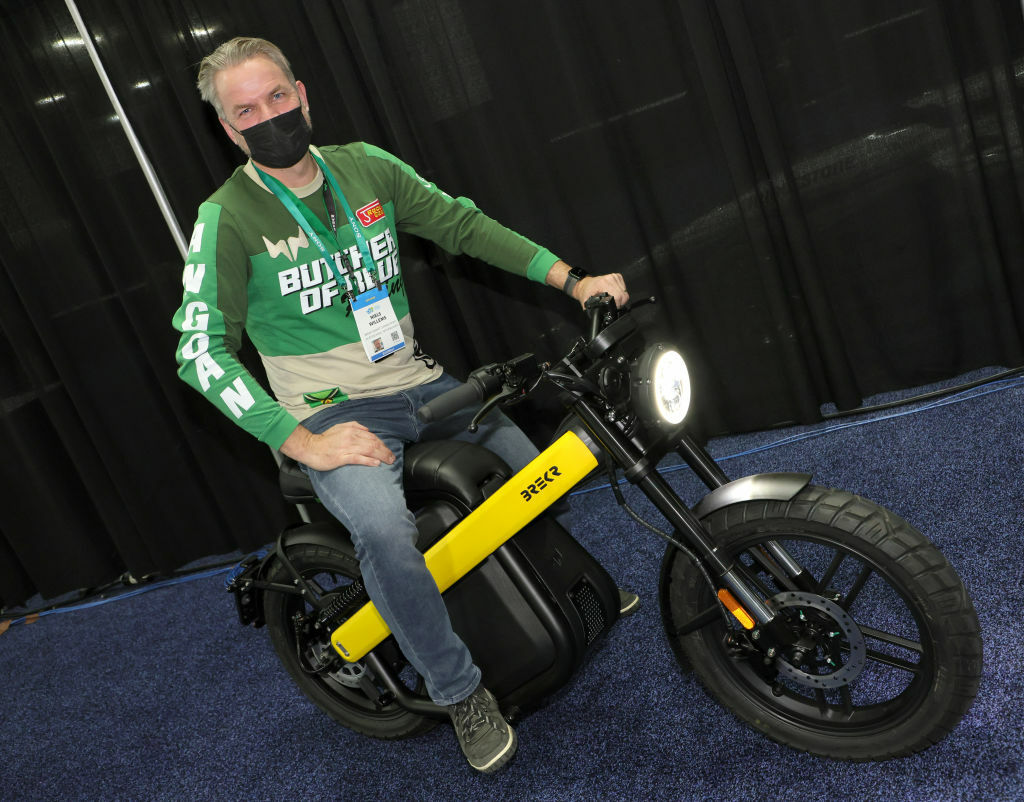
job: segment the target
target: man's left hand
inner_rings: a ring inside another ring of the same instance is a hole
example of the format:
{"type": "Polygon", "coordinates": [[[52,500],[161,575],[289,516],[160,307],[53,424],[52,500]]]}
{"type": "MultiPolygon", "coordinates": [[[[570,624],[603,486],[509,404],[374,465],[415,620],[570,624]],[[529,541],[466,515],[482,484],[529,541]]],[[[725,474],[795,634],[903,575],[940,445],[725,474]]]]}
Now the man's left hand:
{"type": "Polygon", "coordinates": [[[575,286],[572,293],[573,297],[583,306],[590,297],[606,293],[613,297],[617,307],[621,308],[628,302],[629,296],[623,276],[617,273],[595,276],[587,276],[581,279],[575,286]]]}
{"type": "MultiPolygon", "coordinates": [[[[612,273],[595,276],[585,276],[576,283],[571,290],[572,296],[583,306],[590,297],[606,293],[613,297],[617,306],[621,308],[628,302],[629,296],[623,276],[618,273],[612,273]]],[[[570,266],[561,260],[557,260],[548,273],[546,279],[547,284],[557,289],[562,290],[569,275],[570,266]]]]}

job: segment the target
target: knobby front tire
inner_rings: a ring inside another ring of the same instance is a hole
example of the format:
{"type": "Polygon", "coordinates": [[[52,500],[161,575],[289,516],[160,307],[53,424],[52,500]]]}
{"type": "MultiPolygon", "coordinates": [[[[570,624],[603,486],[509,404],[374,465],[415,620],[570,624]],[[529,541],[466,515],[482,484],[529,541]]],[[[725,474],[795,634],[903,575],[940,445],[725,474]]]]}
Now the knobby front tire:
{"type": "Polygon", "coordinates": [[[687,556],[670,545],[662,565],[661,600],[663,620],[678,661],[692,668],[711,694],[741,719],[776,741],[820,756],[848,760],[880,760],[917,752],[943,739],[967,712],[977,692],[982,664],[982,645],[977,615],[962,581],[939,550],[909,523],[874,503],[844,491],[808,486],[789,502],[748,501],[711,512],[703,522],[721,551],[733,560],[765,598],[798,599],[779,609],[795,627],[807,627],[808,641],[817,638],[818,647],[805,659],[789,654],[798,665],[777,663],[766,673],[765,656],[733,617],[716,615],[709,624],[686,634],[675,634],[690,621],[718,605],[714,594],[687,556]],[[772,543],[778,543],[813,576],[811,591],[799,593],[777,562],[768,557],[772,543]],[[853,681],[831,687],[814,687],[816,674],[837,676],[849,663],[853,681]],[[842,611],[857,625],[815,626],[814,621],[847,621],[842,611]],[[836,603],[813,602],[816,595],[836,603]]]}
{"type": "MultiPolygon", "coordinates": [[[[386,698],[375,698],[374,684],[362,663],[349,664],[339,660],[316,673],[333,655],[328,633],[319,633],[301,624],[302,615],[312,610],[299,596],[267,592],[264,599],[265,620],[275,652],[304,695],[332,718],[348,728],[371,737],[390,740],[415,736],[433,729],[438,721],[410,713],[386,698]]],[[[287,555],[298,572],[322,594],[342,591],[351,581],[345,574],[352,569],[351,557],[329,547],[314,545],[301,545],[287,549],[287,555]]],[[[413,691],[422,692],[423,679],[407,667],[400,675],[413,691]]],[[[278,562],[271,568],[268,578],[275,582],[290,583],[291,578],[282,563],[278,562]]],[[[381,686],[376,689],[383,694],[385,689],[381,686]]],[[[401,660],[396,647],[393,653],[401,660]]],[[[387,643],[378,648],[386,649],[387,643]]]]}

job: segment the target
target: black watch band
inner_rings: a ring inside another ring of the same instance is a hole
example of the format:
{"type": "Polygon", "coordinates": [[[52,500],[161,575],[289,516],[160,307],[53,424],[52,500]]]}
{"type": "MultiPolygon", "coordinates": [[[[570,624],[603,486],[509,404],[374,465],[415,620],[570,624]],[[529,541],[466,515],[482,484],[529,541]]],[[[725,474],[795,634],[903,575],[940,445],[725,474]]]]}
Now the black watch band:
{"type": "Polygon", "coordinates": [[[589,274],[581,268],[575,267],[571,267],[561,290],[566,294],[572,296],[575,285],[589,274]]]}

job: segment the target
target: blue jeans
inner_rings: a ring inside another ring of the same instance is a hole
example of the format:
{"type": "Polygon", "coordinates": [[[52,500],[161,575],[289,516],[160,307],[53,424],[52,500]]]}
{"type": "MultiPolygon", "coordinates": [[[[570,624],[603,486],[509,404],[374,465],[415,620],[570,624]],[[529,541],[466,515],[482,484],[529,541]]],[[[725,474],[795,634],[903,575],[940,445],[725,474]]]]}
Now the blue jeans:
{"type": "Polygon", "coordinates": [[[406,658],[425,680],[429,696],[438,704],[449,705],[468,697],[480,682],[480,673],[464,643],[453,630],[438,588],[415,544],[417,533],[414,517],[407,508],[402,483],[403,445],[425,440],[454,439],[479,443],[502,457],[516,472],[538,455],[537,448],[515,424],[497,410],[489,414],[476,433],[470,434],[466,428],[479,406],[468,407],[446,419],[428,424],[420,422],[415,413],[420,406],[461,383],[444,373],[429,383],[388,396],[351,400],[322,409],[303,423],[317,435],[336,424],[355,420],[374,432],[396,456],[394,464],[375,467],[348,465],[324,472],[304,467],[321,502],[351,533],[367,592],[394,635],[406,658]]]}

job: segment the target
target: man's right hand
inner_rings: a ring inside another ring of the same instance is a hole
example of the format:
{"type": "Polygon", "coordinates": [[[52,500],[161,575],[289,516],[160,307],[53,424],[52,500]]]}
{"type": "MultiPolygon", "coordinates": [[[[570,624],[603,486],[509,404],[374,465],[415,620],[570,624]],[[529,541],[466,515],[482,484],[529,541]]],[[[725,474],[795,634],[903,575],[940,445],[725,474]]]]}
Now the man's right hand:
{"type": "Polygon", "coordinates": [[[280,447],[281,452],[315,470],[326,471],[343,465],[354,464],[376,467],[382,463],[393,464],[396,457],[378,437],[361,424],[353,421],[334,425],[321,434],[314,434],[302,425],[298,426],[280,447]]]}

